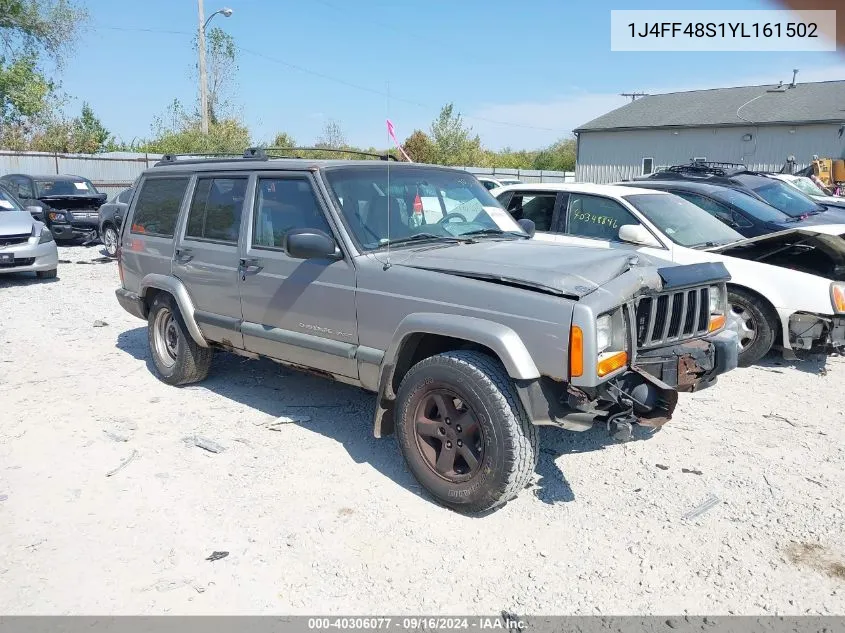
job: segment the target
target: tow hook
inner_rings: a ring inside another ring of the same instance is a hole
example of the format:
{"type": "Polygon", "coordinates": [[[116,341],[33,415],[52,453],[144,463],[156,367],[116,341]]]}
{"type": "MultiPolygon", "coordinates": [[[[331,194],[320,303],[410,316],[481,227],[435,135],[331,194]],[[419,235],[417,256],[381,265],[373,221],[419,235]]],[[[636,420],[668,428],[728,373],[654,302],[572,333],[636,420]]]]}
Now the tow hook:
{"type": "Polygon", "coordinates": [[[610,416],[607,421],[607,428],[610,435],[615,441],[624,442],[630,441],[633,437],[633,425],[637,422],[637,418],[633,412],[633,408],[621,411],[610,416]]]}

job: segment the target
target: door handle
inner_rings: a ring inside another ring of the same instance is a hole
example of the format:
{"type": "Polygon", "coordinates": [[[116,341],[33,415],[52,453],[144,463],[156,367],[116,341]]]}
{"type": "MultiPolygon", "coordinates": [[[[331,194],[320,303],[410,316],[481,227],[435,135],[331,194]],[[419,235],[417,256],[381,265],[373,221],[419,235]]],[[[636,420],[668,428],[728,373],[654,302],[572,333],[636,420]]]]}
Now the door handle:
{"type": "Polygon", "coordinates": [[[247,274],[251,275],[256,274],[261,271],[263,267],[260,264],[260,260],[253,258],[239,258],[239,266],[241,270],[241,278],[244,282],[247,274]]]}
{"type": "Polygon", "coordinates": [[[188,262],[192,260],[194,256],[191,248],[180,247],[175,250],[175,255],[176,259],[182,262],[188,262]]]}

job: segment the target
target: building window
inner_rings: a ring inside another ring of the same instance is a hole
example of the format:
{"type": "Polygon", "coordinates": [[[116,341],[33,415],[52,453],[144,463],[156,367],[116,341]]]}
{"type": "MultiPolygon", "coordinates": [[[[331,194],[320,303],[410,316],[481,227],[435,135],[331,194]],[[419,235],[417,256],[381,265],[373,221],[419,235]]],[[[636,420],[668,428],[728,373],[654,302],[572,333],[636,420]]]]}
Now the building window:
{"type": "Polygon", "coordinates": [[[649,157],[644,157],[642,160],[642,175],[648,175],[653,173],[653,158],[649,157]]]}

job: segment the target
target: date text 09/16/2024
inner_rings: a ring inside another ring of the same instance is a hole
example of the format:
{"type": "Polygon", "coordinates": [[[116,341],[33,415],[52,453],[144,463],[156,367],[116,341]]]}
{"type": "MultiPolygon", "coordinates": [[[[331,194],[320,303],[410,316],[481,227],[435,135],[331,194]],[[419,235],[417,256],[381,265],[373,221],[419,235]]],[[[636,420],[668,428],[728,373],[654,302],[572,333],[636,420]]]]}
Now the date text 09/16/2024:
{"type": "Polygon", "coordinates": [[[630,28],[632,37],[645,38],[655,37],[662,38],[686,37],[691,38],[761,38],[778,38],[782,37],[793,38],[819,38],[817,23],[790,22],[786,23],[753,23],[737,22],[707,23],[657,22],[653,23],[645,22],[638,24],[633,22],[626,25],[630,28]]]}

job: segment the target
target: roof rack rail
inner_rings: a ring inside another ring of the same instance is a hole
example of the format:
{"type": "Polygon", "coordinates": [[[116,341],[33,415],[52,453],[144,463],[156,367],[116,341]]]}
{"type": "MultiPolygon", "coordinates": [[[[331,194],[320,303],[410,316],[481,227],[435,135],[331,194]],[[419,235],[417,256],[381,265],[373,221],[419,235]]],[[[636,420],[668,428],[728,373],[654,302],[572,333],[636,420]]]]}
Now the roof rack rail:
{"type": "Polygon", "coordinates": [[[393,160],[398,161],[396,157],[388,152],[382,154],[349,149],[335,148],[305,147],[266,147],[262,148],[249,148],[245,153],[253,151],[263,153],[266,157],[270,151],[275,154],[284,153],[294,153],[293,158],[306,158],[294,152],[326,152],[342,154],[348,154],[360,156],[366,156],[385,161],[393,160]]]}
{"type": "Polygon", "coordinates": [[[213,161],[239,161],[245,159],[266,160],[266,156],[254,155],[248,155],[248,150],[241,154],[229,153],[196,153],[174,154],[164,154],[160,160],[153,165],[160,166],[177,164],[192,164],[213,161]]]}
{"type": "Polygon", "coordinates": [[[746,165],[734,163],[698,162],[692,162],[688,164],[676,165],[668,167],[661,171],[670,173],[683,174],[683,173],[704,176],[715,176],[726,177],[732,174],[740,172],[747,171],[746,165]]]}

